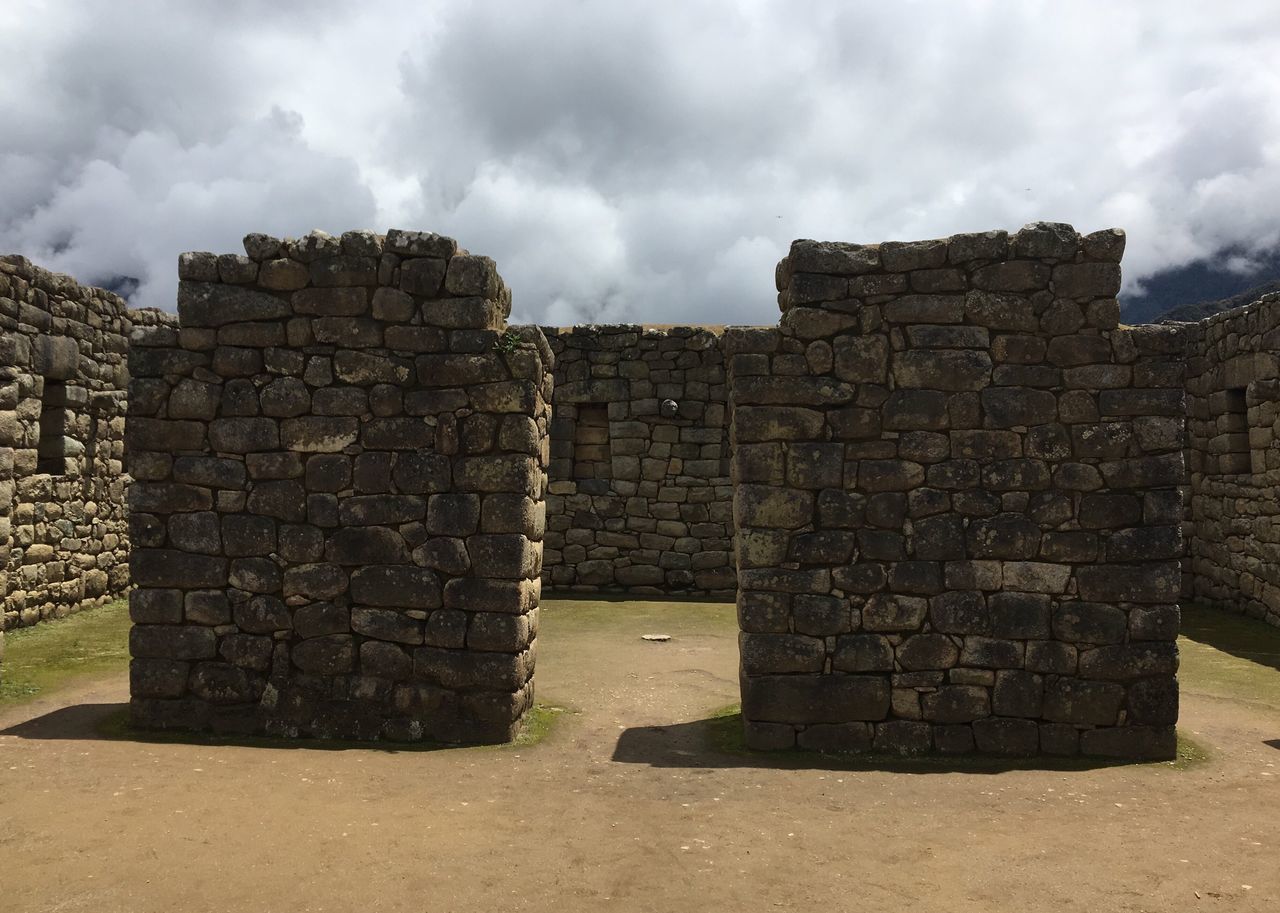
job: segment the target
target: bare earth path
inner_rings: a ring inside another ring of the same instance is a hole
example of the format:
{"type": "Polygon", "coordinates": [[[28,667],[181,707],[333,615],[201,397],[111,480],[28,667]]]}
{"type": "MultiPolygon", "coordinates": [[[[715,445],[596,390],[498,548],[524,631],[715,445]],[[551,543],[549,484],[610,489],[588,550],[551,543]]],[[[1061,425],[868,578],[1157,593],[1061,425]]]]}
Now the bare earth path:
{"type": "Polygon", "coordinates": [[[538,671],[540,702],[572,707],[547,740],[532,747],[408,752],[181,744],[102,739],[94,726],[127,698],[123,673],[70,687],[43,700],[0,712],[0,911],[25,911],[558,911],[939,910],[1179,911],[1280,909],[1280,671],[1195,643],[1185,644],[1183,727],[1211,752],[1210,761],[1183,769],[1160,765],[1050,771],[985,768],[938,772],[847,769],[817,757],[801,762],[715,752],[700,721],[737,698],[733,608],[720,605],[550,602],[544,607],[538,671]],[[674,635],[665,645],[639,639],[653,630],[674,635]]]}

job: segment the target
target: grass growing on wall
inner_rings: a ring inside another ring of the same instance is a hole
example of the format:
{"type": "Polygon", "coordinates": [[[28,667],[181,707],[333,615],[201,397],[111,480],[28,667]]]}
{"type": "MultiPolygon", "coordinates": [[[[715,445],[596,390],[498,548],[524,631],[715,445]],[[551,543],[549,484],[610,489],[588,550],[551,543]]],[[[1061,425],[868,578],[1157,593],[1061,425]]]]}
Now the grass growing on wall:
{"type": "Polygon", "coordinates": [[[0,706],[7,706],[29,700],[54,690],[74,678],[124,671],[128,666],[128,637],[130,624],[127,600],[119,600],[98,608],[81,612],[64,619],[47,622],[5,633],[5,656],[0,667],[0,706]]]}

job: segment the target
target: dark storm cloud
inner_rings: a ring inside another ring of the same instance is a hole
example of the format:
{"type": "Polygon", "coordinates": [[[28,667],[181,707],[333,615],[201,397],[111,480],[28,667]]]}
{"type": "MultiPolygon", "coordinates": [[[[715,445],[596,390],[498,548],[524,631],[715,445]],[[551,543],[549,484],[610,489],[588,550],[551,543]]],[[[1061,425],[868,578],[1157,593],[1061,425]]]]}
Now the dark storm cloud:
{"type": "Polygon", "coordinates": [[[128,6],[59,3],[38,14],[0,16],[0,52],[24,62],[0,93],[3,121],[19,125],[0,140],[0,244],[89,279],[124,273],[141,277],[143,304],[172,301],[174,255],[187,247],[232,250],[243,232],[402,226],[442,230],[496,259],[515,292],[517,317],[557,323],[587,320],[773,322],[772,267],[794,236],[870,240],[934,236],[1050,218],[1088,230],[1115,224],[1129,229],[1128,279],[1229,246],[1255,251],[1280,241],[1280,78],[1265,63],[1280,50],[1280,14],[1273,4],[925,3],[872,4],[777,2],[628,4],[553,0],[535,3],[128,6]]]}

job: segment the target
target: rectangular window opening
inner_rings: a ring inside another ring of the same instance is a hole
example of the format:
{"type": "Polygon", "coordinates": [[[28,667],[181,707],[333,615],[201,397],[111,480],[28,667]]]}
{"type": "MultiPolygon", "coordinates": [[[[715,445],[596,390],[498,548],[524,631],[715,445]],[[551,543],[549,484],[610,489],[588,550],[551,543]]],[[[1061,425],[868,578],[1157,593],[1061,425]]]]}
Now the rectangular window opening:
{"type": "Polygon", "coordinates": [[[36,472],[62,476],[66,471],[66,437],[68,433],[67,390],[65,382],[46,379],[41,404],[36,472]]]}
{"type": "Polygon", "coordinates": [[[611,475],[611,459],[609,439],[608,405],[600,404],[584,404],[578,406],[574,438],[574,478],[578,480],[593,479],[608,479],[611,475]]]}

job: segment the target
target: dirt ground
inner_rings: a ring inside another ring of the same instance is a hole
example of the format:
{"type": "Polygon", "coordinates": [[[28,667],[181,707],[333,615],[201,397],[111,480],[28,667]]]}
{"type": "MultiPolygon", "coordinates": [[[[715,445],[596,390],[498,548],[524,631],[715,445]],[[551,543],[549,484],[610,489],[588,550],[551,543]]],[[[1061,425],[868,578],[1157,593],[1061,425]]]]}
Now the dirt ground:
{"type": "Polygon", "coordinates": [[[1210,754],[1204,762],[1040,771],[992,763],[970,768],[863,769],[816,757],[774,759],[716,749],[707,717],[737,699],[735,622],[729,605],[551,602],[545,605],[537,674],[540,703],[568,708],[545,740],[533,746],[415,751],[165,743],[103,738],[97,727],[127,700],[124,670],[81,681],[29,703],[0,709],[0,911],[526,911],[748,911],[782,909],[844,911],[1151,911],[1280,909],[1280,669],[1238,638],[1184,640],[1182,727],[1210,754]],[[671,634],[667,644],[642,641],[651,631],[671,634]]]}

